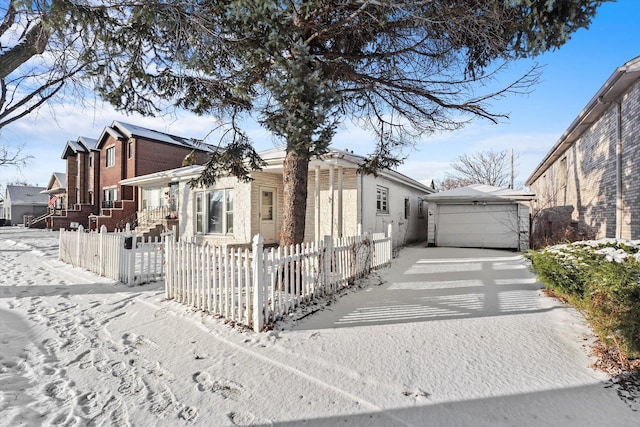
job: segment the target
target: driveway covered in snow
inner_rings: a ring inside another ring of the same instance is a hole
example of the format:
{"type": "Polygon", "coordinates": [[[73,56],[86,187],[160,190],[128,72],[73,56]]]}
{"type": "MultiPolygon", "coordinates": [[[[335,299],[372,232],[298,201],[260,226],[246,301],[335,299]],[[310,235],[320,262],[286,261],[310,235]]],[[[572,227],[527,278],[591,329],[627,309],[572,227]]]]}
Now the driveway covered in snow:
{"type": "Polygon", "coordinates": [[[272,331],[259,333],[225,324],[222,320],[165,299],[162,282],[130,288],[57,261],[57,233],[5,228],[0,229],[0,425],[229,426],[241,425],[310,426],[356,425],[365,426],[639,426],[638,396],[613,384],[605,375],[590,368],[593,359],[587,354],[591,335],[578,313],[543,295],[522,258],[511,252],[415,248],[403,249],[392,267],[369,279],[369,283],[330,303],[313,305],[324,309],[296,321],[297,312],[272,331]]]}
{"type": "MultiPolygon", "coordinates": [[[[338,366],[354,380],[348,387],[353,394],[368,397],[381,411],[376,416],[398,425],[462,425],[485,426],[505,425],[532,426],[562,425],[583,426],[625,426],[640,425],[639,407],[632,396],[612,385],[606,375],[591,368],[594,359],[588,353],[593,336],[579,313],[544,294],[524,258],[515,252],[474,249],[416,247],[405,248],[389,269],[382,271],[377,282],[364,289],[344,296],[317,313],[299,321],[291,328],[298,334],[308,333],[313,340],[322,340],[323,357],[327,366],[338,366]],[[369,385],[360,387],[358,378],[367,378],[369,385]]],[[[365,423],[364,417],[352,417],[351,421],[365,423]]]]}
{"type": "Polygon", "coordinates": [[[542,286],[528,269],[526,260],[518,253],[505,251],[459,248],[434,248],[412,247],[403,250],[390,269],[381,271],[379,286],[373,286],[363,291],[343,297],[333,306],[301,322],[294,329],[306,329],[361,326],[454,319],[483,318],[508,315],[527,314],[552,310],[559,308],[551,301],[539,295],[542,286]]]}

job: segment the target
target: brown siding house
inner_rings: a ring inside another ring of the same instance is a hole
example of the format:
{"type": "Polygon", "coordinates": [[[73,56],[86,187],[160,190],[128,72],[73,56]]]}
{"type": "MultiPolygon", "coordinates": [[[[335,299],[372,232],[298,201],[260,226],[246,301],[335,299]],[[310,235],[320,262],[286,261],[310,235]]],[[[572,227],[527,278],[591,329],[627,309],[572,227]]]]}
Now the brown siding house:
{"type": "Polygon", "coordinates": [[[525,182],[538,197],[536,201],[532,237],[543,244],[567,239],[610,238],[640,239],[640,182],[637,177],[640,170],[640,56],[616,69],[525,182]]]}

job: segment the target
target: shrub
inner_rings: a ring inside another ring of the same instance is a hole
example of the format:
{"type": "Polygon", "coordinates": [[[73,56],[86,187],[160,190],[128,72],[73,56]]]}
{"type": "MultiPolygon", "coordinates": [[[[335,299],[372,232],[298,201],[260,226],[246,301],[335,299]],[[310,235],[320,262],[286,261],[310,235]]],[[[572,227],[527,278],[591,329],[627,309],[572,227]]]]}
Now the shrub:
{"type": "Polygon", "coordinates": [[[640,357],[640,265],[639,246],[633,242],[606,240],[580,242],[564,245],[560,245],[529,253],[533,270],[545,285],[566,298],[579,308],[583,310],[587,319],[602,342],[609,346],[615,346],[623,359],[640,357]]]}
{"type": "Polygon", "coordinates": [[[582,297],[587,289],[589,269],[584,267],[589,266],[588,262],[593,256],[590,252],[579,248],[563,247],[553,247],[538,251],[530,251],[529,255],[534,271],[545,285],[553,290],[572,297],[582,297]]]}

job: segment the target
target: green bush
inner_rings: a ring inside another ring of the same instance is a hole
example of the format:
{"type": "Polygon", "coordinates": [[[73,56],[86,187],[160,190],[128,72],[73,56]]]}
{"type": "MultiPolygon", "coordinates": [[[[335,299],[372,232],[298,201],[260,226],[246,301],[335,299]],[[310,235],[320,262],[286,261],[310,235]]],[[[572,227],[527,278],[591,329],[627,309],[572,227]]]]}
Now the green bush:
{"type": "Polygon", "coordinates": [[[615,346],[625,358],[640,358],[640,261],[633,255],[638,253],[638,246],[624,242],[610,241],[602,242],[578,242],[529,252],[529,257],[532,263],[532,269],[546,286],[565,297],[584,312],[587,319],[602,342],[609,346],[615,346]]]}
{"type": "Polygon", "coordinates": [[[555,250],[548,249],[529,252],[529,258],[531,259],[534,271],[542,282],[550,289],[569,296],[582,298],[587,289],[587,285],[589,281],[589,268],[585,268],[589,265],[585,260],[591,261],[592,256],[589,252],[581,249],[559,248],[555,250]]]}

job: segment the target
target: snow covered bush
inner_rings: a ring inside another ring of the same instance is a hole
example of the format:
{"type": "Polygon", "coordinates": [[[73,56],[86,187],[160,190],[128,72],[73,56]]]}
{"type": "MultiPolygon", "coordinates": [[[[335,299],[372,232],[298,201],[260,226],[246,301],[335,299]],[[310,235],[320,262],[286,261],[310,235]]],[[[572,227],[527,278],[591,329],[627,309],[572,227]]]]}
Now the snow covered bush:
{"type": "Polygon", "coordinates": [[[529,252],[532,268],[546,286],[564,297],[584,312],[594,330],[605,344],[616,348],[624,358],[640,358],[640,241],[633,241],[606,239],[605,240],[585,241],[553,246],[529,252]]]}

